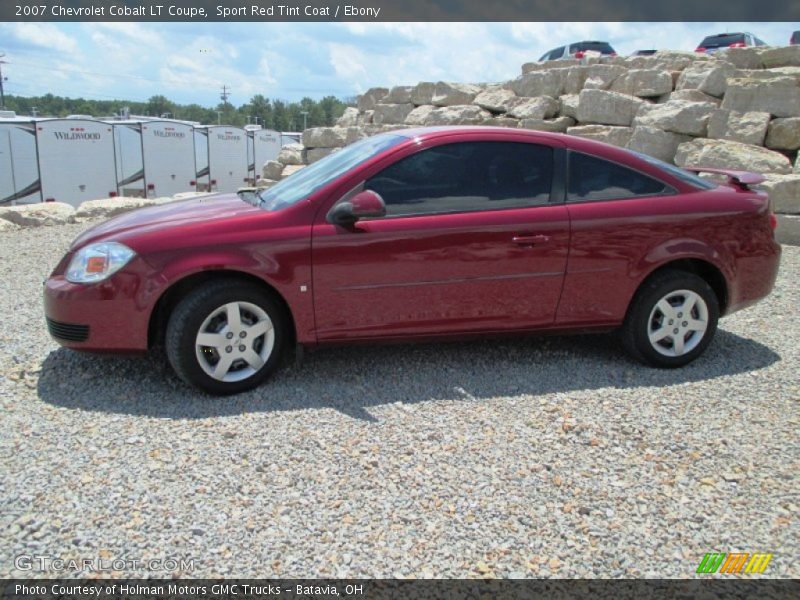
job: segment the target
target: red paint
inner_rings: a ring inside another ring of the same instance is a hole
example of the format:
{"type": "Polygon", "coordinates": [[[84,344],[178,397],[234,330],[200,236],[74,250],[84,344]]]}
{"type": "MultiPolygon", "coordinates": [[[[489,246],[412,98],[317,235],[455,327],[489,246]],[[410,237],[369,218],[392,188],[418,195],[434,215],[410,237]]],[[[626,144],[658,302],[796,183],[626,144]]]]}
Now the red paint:
{"type": "MultiPolygon", "coordinates": [[[[45,313],[58,322],[90,325],[89,339],[83,343],[61,342],[73,348],[100,351],[145,351],[148,346],[148,327],[157,302],[168,289],[187,276],[209,271],[240,273],[262,280],[284,298],[292,313],[298,342],[307,345],[369,339],[412,339],[518,331],[611,328],[619,325],[638,286],[654,270],[680,258],[705,261],[723,273],[727,288],[729,313],[754,303],[771,292],[778,269],[780,247],[775,241],[766,194],[729,185],[702,191],[621,149],[589,140],[556,134],[497,128],[463,127],[405,130],[406,141],[379,154],[290,207],[270,213],[243,202],[236,195],[205,197],[143,209],[116,217],[82,234],[45,284],[45,313]],[[558,202],[526,208],[364,220],[349,226],[332,225],[326,218],[332,206],[361,182],[403,157],[432,146],[461,141],[503,141],[530,142],[595,154],[654,176],[673,187],[678,193],[660,197],[575,203],[558,202]],[[71,284],[63,278],[72,252],[93,241],[118,241],[137,251],[137,257],[107,281],[91,285],[71,284]]],[[[741,183],[750,176],[736,173],[741,183]]]]}

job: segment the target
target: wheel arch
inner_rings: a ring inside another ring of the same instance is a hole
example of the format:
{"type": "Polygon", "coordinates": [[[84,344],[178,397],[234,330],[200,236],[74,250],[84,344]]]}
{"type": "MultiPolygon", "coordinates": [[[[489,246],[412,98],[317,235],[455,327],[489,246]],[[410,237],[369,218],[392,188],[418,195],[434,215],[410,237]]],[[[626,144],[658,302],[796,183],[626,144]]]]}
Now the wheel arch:
{"type": "Polygon", "coordinates": [[[713,290],[717,298],[719,305],[720,316],[725,315],[729,304],[730,291],[727,280],[722,270],[711,262],[702,258],[692,257],[684,257],[671,260],[661,264],[651,270],[641,281],[630,301],[628,310],[639,292],[652,278],[665,271],[672,270],[684,271],[701,277],[713,290]]]}
{"type": "Polygon", "coordinates": [[[288,328],[292,345],[297,338],[295,318],[290,306],[284,297],[273,285],[261,278],[248,272],[228,268],[222,269],[205,270],[189,274],[174,281],[164,290],[157,300],[151,313],[148,325],[148,349],[163,342],[168,319],[175,307],[185,296],[205,283],[216,280],[225,279],[237,280],[255,284],[273,297],[282,308],[287,319],[288,328]]]}

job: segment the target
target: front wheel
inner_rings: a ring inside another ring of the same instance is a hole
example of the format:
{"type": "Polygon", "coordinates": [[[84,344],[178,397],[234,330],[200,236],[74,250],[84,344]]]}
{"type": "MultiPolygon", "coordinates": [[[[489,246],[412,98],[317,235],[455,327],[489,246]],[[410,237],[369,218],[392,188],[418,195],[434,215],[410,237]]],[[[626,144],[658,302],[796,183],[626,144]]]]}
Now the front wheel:
{"type": "Polygon", "coordinates": [[[694,360],[703,353],[713,338],[719,317],[719,304],[716,295],[706,281],[696,275],[681,271],[665,271],[648,280],[637,293],[632,303],[621,332],[623,347],[637,360],[654,367],[671,368],[683,366],[694,360]]]}
{"type": "Polygon", "coordinates": [[[285,345],[285,320],[282,309],[267,292],[252,284],[227,280],[220,280],[205,284],[188,295],[175,307],[168,322],[166,336],[166,352],[170,364],[181,379],[211,394],[222,395],[242,392],[257,386],[277,367],[285,345]]]}

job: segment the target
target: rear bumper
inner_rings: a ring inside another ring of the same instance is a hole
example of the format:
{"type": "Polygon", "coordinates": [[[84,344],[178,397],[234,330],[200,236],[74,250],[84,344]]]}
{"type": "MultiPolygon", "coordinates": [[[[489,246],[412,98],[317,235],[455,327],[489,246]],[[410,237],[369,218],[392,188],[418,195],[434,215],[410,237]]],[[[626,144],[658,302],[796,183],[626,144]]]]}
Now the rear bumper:
{"type": "Polygon", "coordinates": [[[732,313],[755,304],[770,294],[774,287],[778,273],[781,255],[781,245],[771,239],[768,251],[759,256],[743,257],[737,261],[736,270],[737,287],[732,289],[726,314],[732,313]]]}

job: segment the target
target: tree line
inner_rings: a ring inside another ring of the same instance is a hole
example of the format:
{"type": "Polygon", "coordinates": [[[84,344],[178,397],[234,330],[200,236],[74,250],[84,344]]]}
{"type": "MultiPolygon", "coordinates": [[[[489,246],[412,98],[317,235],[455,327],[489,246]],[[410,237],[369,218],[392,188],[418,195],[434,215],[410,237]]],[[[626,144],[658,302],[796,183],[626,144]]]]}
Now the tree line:
{"type": "Polygon", "coordinates": [[[131,115],[164,117],[197,122],[208,125],[220,124],[238,126],[257,124],[265,128],[280,131],[299,131],[304,127],[331,126],[342,114],[345,108],[355,104],[355,98],[341,100],[331,95],[318,100],[306,97],[298,102],[269,99],[260,94],[253,96],[248,103],[236,107],[228,102],[219,103],[215,108],[204,107],[198,104],[178,104],[161,95],[152,96],[146,103],[121,100],[98,100],[79,98],[69,98],[48,94],[43,96],[30,97],[7,95],[5,99],[5,108],[21,116],[33,115],[34,109],[38,116],[63,117],[74,114],[87,115],[94,117],[108,117],[121,114],[127,109],[131,115]]]}

